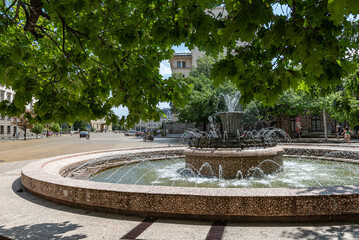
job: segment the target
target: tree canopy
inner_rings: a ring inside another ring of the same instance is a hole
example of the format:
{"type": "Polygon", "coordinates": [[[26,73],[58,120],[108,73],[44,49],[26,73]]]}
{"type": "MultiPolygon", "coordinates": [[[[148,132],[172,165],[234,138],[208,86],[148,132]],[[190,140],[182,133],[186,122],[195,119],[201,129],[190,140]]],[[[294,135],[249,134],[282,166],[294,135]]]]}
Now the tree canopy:
{"type": "Polygon", "coordinates": [[[38,138],[38,134],[41,134],[43,132],[44,128],[42,124],[34,124],[32,129],[30,131],[36,134],[36,138],[38,138]]]}
{"type": "Polygon", "coordinates": [[[332,115],[335,120],[342,122],[347,121],[352,127],[359,126],[359,71],[346,78],[343,82],[343,89],[327,96],[326,100],[329,104],[329,108],[327,111],[332,115]]]}
{"type": "Polygon", "coordinates": [[[295,87],[303,78],[308,87],[316,83],[326,88],[337,85],[342,77],[347,76],[353,69],[357,58],[354,53],[358,48],[358,28],[356,16],[359,12],[359,6],[355,0],[316,0],[300,1],[266,0],[260,1],[246,0],[242,1],[232,0],[166,1],[154,0],[142,1],[100,0],[47,1],[41,0],[5,0],[0,2],[0,84],[10,87],[16,92],[13,103],[5,101],[0,103],[0,113],[11,116],[20,116],[29,102],[35,99],[34,110],[37,122],[73,122],[80,119],[98,119],[104,117],[117,121],[116,116],[111,111],[111,107],[126,106],[129,110],[128,118],[121,121],[131,125],[142,119],[159,119],[158,102],[173,102],[180,105],[188,89],[185,83],[175,78],[163,79],[159,73],[160,62],[171,57],[173,53],[172,46],[184,43],[191,49],[195,46],[214,56],[225,50],[226,57],[215,65],[211,74],[218,84],[231,79],[242,92],[244,102],[248,102],[254,97],[267,102],[273,102],[278,94],[291,87],[295,87]],[[212,8],[225,5],[226,10],[215,12],[212,8]],[[283,15],[275,12],[282,7],[286,11],[283,15]]]}

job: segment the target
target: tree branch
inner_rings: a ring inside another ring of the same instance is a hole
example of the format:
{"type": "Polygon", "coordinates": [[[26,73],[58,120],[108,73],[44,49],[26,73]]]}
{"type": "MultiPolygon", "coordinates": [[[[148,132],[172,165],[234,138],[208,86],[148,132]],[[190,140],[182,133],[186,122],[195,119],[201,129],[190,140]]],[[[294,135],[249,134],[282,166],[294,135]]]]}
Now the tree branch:
{"type": "Polygon", "coordinates": [[[24,30],[29,32],[33,34],[36,39],[45,37],[42,35],[37,33],[35,29],[36,26],[40,16],[42,15],[42,1],[40,0],[31,0],[30,2],[29,11],[27,10],[24,2],[22,1],[20,1],[20,3],[25,12],[26,16],[26,23],[24,29],[24,30]]]}

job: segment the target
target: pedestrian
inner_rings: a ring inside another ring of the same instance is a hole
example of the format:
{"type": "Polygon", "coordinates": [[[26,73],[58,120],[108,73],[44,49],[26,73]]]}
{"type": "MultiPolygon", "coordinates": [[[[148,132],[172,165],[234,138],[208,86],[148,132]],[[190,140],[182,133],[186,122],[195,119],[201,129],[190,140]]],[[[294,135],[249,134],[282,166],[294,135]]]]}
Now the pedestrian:
{"type": "Polygon", "coordinates": [[[336,133],[338,141],[340,138],[341,131],[341,127],[338,123],[336,127],[336,133]]]}
{"type": "Polygon", "coordinates": [[[352,133],[353,135],[353,132],[348,128],[350,127],[346,126],[344,131],[343,132],[345,140],[348,145],[350,145],[350,139],[352,133]]]}

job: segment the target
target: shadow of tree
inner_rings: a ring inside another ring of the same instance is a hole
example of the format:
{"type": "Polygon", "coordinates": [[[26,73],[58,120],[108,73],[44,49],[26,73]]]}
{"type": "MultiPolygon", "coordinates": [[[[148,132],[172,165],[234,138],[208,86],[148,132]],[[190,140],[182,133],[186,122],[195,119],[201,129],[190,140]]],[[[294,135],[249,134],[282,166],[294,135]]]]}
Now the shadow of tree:
{"type": "Polygon", "coordinates": [[[307,228],[303,227],[299,227],[295,230],[291,229],[290,232],[285,231],[281,234],[284,239],[293,239],[324,240],[330,240],[335,239],[339,240],[354,239],[359,239],[359,225],[354,225],[332,226],[323,226],[309,227],[307,228]]]}
{"type": "Polygon", "coordinates": [[[60,223],[46,223],[30,225],[22,225],[10,228],[6,228],[5,226],[0,226],[0,240],[2,235],[7,237],[7,238],[20,240],[23,239],[36,239],[41,240],[39,239],[70,240],[83,239],[88,237],[84,234],[77,234],[64,236],[62,235],[66,233],[74,230],[82,226],[76,224],[72,224],[68,221],[60,223]]]}
{"type": "Polygon", "coordinates": [[[343,186],[321,187],[306,188],[302,188],[298,189],[297,194],[306,194],[311,193],[309,194],[326,195],[330,195],[337,194],[335,195],[342,194],[359,194],[359,186],[357,185],[345,185],[343,186]]]}
{"type": "Polygon", "coordinates": [[[34,195],[26,190],[23,186],[21,182],[21,176],[12,183],[12,189],[15,194],[19,197],[25,200],[33,203],[47,208],[65,212],[70,213],[78,214],[79,218],[83,215],[111,219],[131,221],[140,222],[143,220],[143,217],[129,216],[117,214],[116,213],[98,212],[81,208],[76,208],[61,204],[49,201],[42,198],[34,195]],[[19,188],[23,190],[22,192],[18,192],[19,188]]]}

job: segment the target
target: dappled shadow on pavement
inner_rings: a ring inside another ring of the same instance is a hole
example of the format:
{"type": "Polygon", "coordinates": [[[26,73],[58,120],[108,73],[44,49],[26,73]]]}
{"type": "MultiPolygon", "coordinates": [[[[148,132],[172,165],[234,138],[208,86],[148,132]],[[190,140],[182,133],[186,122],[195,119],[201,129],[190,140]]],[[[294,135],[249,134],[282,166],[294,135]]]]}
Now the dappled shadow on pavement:
{"type": "Polygon", "coordinates": [[[326,195],[341,194],[359,194],[359,186],[355,185],[344,185],[344,186],[324,187],[303,188],[298,189],[297,195],[298,194],[305,194],[303,195],[310,194],[326,195]]]}
{"type": "Polygon", "coordinates": [[[39,197],[32,194],[26,190],[23,186],[21,182],[21,178],[19,177],[13,182],[12,187],[13,192],[19,197],[25,200],[35,204],[46,208],[55,210],[60,212],[57,214],[62,214],[61,212],[69,213],[73,213],[78,215],[75,219],[81,219],[81,216],[90,216],[96,218],[101,218],[121,220],[132,221],[138,222],[144,219],[141,217],[121,215],[120,214],[101,212],[92,212],[92,211],[80,208],[76,208],[52,202],[39,197]],[[18,192],[20,188],[23,192],[18,192]]]}
{"type": "Polygon", "coordinates": [[[355,239],[359,239],[359,227],[356,223],[351,225],[323,226],[303,227],[299,227],[295,230],[291,229],[290,231],[283,231],[282,236],[285,239],[305,239],[312,240],[310,239],[321,240],[330,240],[334,239],[341,240],[355,239]]]}
{"type": "Polygon", "coordinates": [[[65,233],[69,232],[74,230],[82,226],[76,224],[72,224],[67,221],[60,223],[45,223],[30,225],[22,225],[10,228],[4,226],[0,226],[0,240],[2,236],[12,239],[16,239],[20,240],[25,239],[39,239],[37,240],[43,239],[66,240],[71,240],[84,239],[88,237],[83,234],[77,234],[69,235],[65,233]],[[68,236],[63,236],[64,233],[68,236]]]}

